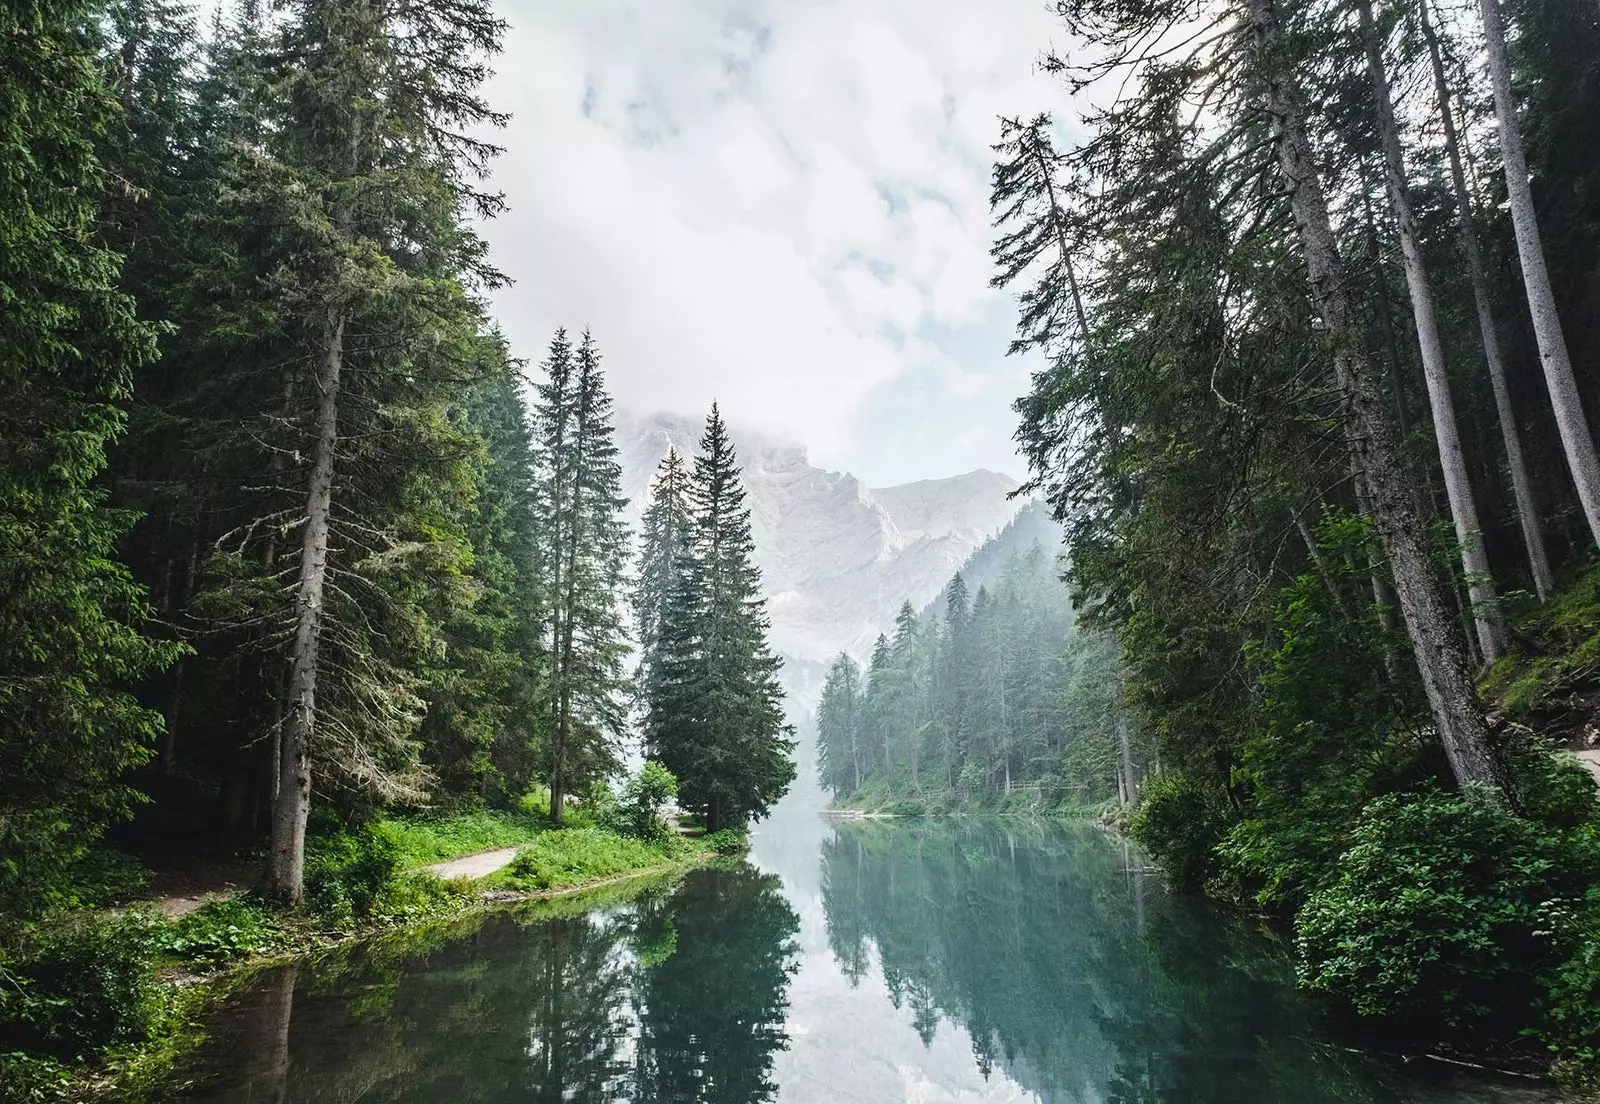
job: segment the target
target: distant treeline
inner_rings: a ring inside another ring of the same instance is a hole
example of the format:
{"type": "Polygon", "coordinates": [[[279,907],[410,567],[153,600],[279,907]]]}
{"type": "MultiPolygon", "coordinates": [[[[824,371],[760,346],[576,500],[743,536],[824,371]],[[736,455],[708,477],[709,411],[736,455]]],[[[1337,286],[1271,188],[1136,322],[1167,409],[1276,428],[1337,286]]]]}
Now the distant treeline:
{"type": "Polygon", "coordinates": [[[950,583],[937,610],[919,618],[908,602],[900,609],[893,637],[879,636],[865,672],[852,657],[842,654],[831,665],[817,714],[819,768],[824,785],[842,802],[939,808],[955,805],[992,806],[1007,798],[1031,807],[1089,804],[1114,798],[1123,784],[1117,733],[1118,682],[1114,639],[1079,628],[1055,558],[1037,545],[1006,558],[993,587],[982,586],[972,595],[960,573],[950,583]]]}

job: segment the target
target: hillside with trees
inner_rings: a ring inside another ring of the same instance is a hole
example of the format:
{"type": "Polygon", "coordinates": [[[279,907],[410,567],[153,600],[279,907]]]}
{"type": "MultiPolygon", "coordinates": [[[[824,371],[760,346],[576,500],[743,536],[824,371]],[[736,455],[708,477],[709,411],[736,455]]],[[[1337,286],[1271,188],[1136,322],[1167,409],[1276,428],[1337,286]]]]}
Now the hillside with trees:
{"type": "MultiPolygon", "coordinates": [[[[970,592],[963,574],[957,574],[946,589],[941,607],[919,617],[908,602],[902,606],[893,636],[880,636],[865,667],[844,653],[831,664],[817,712],[818,771],[837,803],[906,812],[1007,808],[1043,811],[1090,809],[1128,794],[1126,779],[1143,777],[1149,757],[1137,736],[1120,745],[1114,639],[1080,629],[1055,558],[1037,544],[1002,560],[993,584],[970,592]]],[[[982,550],[974,562],[988,563],[982,550]]]]}
{"type": "Polygon", "coordinates": [[[1018,410],[1033,482],[1065,527],[1070,578],[1085,625],[1118,638],[1122,703],[1155,738],[1161,772],[1146,785],[1133,831],[1176,878],[1293,923],[1302,982],[1400,1034],[1527,1058],[1593,1055],[1600,816],[1590,775],[1558,751],[1585,753],[1594,731],[1600,481],[1592,425],[1600,395],[1596,292],[1600,15],[1592,5],[1515,0],[1476,3],[1238,0],[1200,22],[1182,5],[1075,0],[1057,6],[1071,50],[1044,61],[1083,104],[1081,136],[1067,144],[1050,116],[1003,120],[993,179],[995,281],[1020,295],[1014,350],[1043,358],[1018,410]]]}

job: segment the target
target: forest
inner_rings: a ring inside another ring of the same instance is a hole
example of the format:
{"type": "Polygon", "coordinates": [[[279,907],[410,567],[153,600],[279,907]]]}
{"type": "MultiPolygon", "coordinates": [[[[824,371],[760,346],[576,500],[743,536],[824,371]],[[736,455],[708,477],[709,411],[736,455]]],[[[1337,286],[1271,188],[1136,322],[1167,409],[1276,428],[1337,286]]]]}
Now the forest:
{"type": "Polygon", "coordinates": [[[794,773],[736,456],[715,407],[691,470],[666,475],[676,519],[666,565],[648,538],[638,595],[600,341],[557,331],[536,365],[512,352],[489,316],[488,294],[503,282],[479,230],[505,203],[485,185],[503,117],[480,94],[506,26],[487,2],[319,0],[219,9],[205,34],[180,0],[26,0],[0,13],[0,311],[0,978],[0,1081],[32,1054],[66,1058],[146,1032],[149,949],[139,938],[70,918],[139,893],[138,857],[158,864],[196,853],[238,856],[261,871],[253,899],[217,921],[224,932],[277,932],[267,909],[304,907],[335,926],[370,908],[400,864],[458,853],[484,834],[582,821],[579,831],[511,869],[534,884],[627,865],[629,827],[657,835],[656,809],[672,797],[709,832],[740,830],[781,796],[794,773]],[[650,717],[652,764],[614,797],[638,715],[650,717]],[[642,671],[635,669],[634,615],[649,623],[642,671]]]}
{"type": "Polygon", "coordinates": [[[1340,0],[1238,0],[1207,12],[1158,0],[1067,0],[1055,6],[1066,43],[1043,60],[1078,106],[1072,123],[1045,117],[1002,119],[993,178],[994,282],[1019,296],[1014,350],[1042,364],[1016,408],[1033,482],[1066,529],[1065,567],[1083,625],[1116,637],[1120,703],[1150,735],[1133,833],[1176,879],[1275,917],[1293,931],[1301,983],[1402,1040],[1436,1042],[1506,1061],[1591,1070],[1600,1029],[1600,816],[1592,777],[1576,762],[1594,741],[1600,625],[1600,473],[1592,426],[1600,391],[1600,8],[1570,0],[1340,0]]]}
{"type": "Polygon", "coordinates": [[[1015,552],[1001,564],[994,584],[970,593],[962,572],[955,575],[934,607],[920,615],[906,602],[901,608],[892,637],[879,635],[865,671],[850,655],[840,654],[830,666],[817,711],[818,777],[839,804],[908,815],[965,810],[1057,812],[1093,809],[1115,796],[1126,800],[1137,733],[1129,735],[1127,714],[1117,708],[1116,637],[1102,632],[1079,631],[1068,590],[1061,584],[1056,557],[1036,543],[1027,552],[1015,552]]]}

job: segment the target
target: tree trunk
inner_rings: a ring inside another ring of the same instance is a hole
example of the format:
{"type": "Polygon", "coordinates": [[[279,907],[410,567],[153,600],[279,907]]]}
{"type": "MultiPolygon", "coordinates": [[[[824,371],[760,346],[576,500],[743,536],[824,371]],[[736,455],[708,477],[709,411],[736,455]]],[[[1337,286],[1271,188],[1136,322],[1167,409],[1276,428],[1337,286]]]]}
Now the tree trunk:
{"type": "Polygon", "coordinates": [[[330,315],[318,379],[319,393],[315,425],[316,433],[296,596],[296,626],[292,652],[287,714],[283,721],[278,788],[271,825],[271,846],[264,888],[267,895],[288,906],[298,906],[302,897],[305,832],[311,797],[310,751],[315,732],[319,645],[324,613],[324,600],[335,453],[337,445],[337,414],[343,355],[344,316],[330,315]]]}
{"type": "Polygon", "coordinates": [[[1487,730],[1468,671],[1463,641],[1449,613],[1422,536],[1420,503],[1401,463],[1392,429],[1383,413],[1381,394],[1353,321],[1346,282],[1322,187],[1293,93],[1273,57],[1280,36],[1271,0],[1249,0],[1253,52],[1261,67],[1263,105],[1272,122],[1277,155],[1306,262],[1311,289],[1328,330],[1335,378],[1356,460],[1366,474],[1377,528],[1390,560],[1399,601],[1442,744],[1457,781],[1485,785],[1496,800],[1505,801],[1500,770],[1489,745],[1487,730]]]}
{"type": "Polygon", "coordinates": [[[1499,131],[1508,197],[1526,293],[1540,358],[1568,465],[1587,519],[1592,539],[1600,543],[1600,462],[1582,404],[1550,282],[1533,201],[1498,0],[1479,0],[1499,131]]]}
{"type": "Polygon", "coordinates": [[[1117,718],[1117,731],[1119,748],[1120,768],[1125,782],[1124,786],[1125,792],[1124,804],[1132,804],[1137,802],[1139,789],[1135,776],[1129,733],[1129,723],[1126,709],[1120,709],[1117,718]]]}
{"type": "Polygon", "coordinates": [[[1428,14],[1426,0],[1419,3],[1420,26],[1428,48],[1456,200],[1460,242],[1473,290],[1481,341],[1492,389],[1527,557],[1539,600],[1544,601],[1554,584],[1542,534],[1536,501],[1508,389],[1486,272],[1474,225],[1472,200],[1465,176],[1462,153],[1450,101],[1450,94],[1437,37],[1428,14]]]}
{"type": "Polygon", "coordinates": [[[1401,143],[1370,0],[1358,0],[1357,5],[1383,148],[1387,188],[1400,239],[1408,288],[1411,298],[1443,477],[1460,550],[1479,646],[1486,663],[1495,661],[1505,649],[1495,592],[1460,437],[1430,281],[1420,244],[1418,229],[1407,186],[1401,143]]]}

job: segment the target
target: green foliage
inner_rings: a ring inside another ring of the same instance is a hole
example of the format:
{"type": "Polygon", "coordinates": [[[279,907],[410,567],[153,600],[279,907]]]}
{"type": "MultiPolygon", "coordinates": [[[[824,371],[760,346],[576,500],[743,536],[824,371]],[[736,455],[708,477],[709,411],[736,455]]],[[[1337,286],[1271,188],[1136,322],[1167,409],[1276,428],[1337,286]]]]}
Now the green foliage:
{"type": "Polygon", "coordinates": [[[1188,774],[1172,772],[1152,778],[1146,785],[1132,828],[1134,838],[1146,848],[1173,880],[1190,888],[1204,884],[1212,870],[1215,846],[1221,832],[1221,818],[1207,794],[1188,774]]]}
{"type": "Polygon", "coordinates": [[[693,532],[675,555],[675,585],[655,619],[655,651],[644,687],[645,728],[650,752],[678,780],[682,805],[701,815],[710,830],[739,825],[764,814],[786,791],[795,775],[793,729],[785,723],[778,674],[781,664],[768,639],[770,623],[754,553],[751,519],[732,442],[717,407],[713,404],[686,492],[693,532]]]}
{"type": "MultiPolygon", "coordinates": [[[[1502,811],[1483,798],[1429,791],[1411,795],[1389,794],[1375,799],[1365,810],[1326,887],[1312,894],[1296,921],[1301,979],[1311,988],[1338,996],[1364,1015],[1387,1017],[1426,1034],[1450,1031],[1465,1041],[1507,1037],[1533,1021],[1541,987],[1565,955],[1565,915],[1583,906],[1587,887],[1600,875],[1600,850],[1593,825],[1565,834],[1502,811]]],[[[1574,967],[1565,995],[1584,988],[1581,967],[1574,967]]]]}
{"type": "Polygon", "coordinates": [[[399,869],[407,870],[462,856],[516,845],[532,839],[549,826],[547,816],[541,808],[513,813],[493,810],[480,810],[443,817],[397,817],[383,819],[373,830],[393,843],[399,869]]]}
{"type": "Polygon", "coordinates": [[[160,1022],[164,1001],[153,968],[165,936],[165,924],[155,913],[136,909],[115,915],[79,918],[43,928],[24,953],[8,961],[0,960],[0,1053],[15,1051],[61,1059],[76,1059],[107,1047],[147,1040],[160,1022]]]}
{"type": "Polygon", "coordinates": [[[401,849],[393,838],[378,826],[365,826],[307,838],[304,903],[314,914],[328,923],[343,924],[371,914],[387,888],[401,870],[401,849]]]}
{"type": "Polygon", "coordinates": [[[662,817],[662,810],[676,798],[678,792],[677,779],[663,766],[654,760],[646,760],[638,773],[630,777],[624,787],[618,809],[620,822],[626,834],[642,840],[661,840],[672,833],[662,817]]]}
{"type": "Polygon", "coordinates": [[[749,835],[747,830],[735,828],[725,828],[701,837],[699,843],[720,855],[730,855],[742,853],[748,848],[749,835]]]}
{"type": "Polygon", "coordinates": [[[226,900],[210,902],[178,919],[172,926],[162,945],[163,952],[183,962],[213,966],[244,958],[283,951],[289,946],[290,938],[263,904],[250,897],[237,897],[226,900]]]}
{"type": "Polygon", "coordinates": [[[91,3],[24,0],[0,11],[0,160],[9,168],[0,178],[0,394],[0,639],[0,915],[34,914],[63,900],[67,870],[109,823],[126,818],[139,800],[124,776],[151,756],[163,719],[132,694],[139,681],[171,664],[181,649],[142,636],[152,616],[144,591],[116,558],[116,545],[133,518],[108,507],[98,486],[108,446],[123,429],[135,370],[153,356],[155,331],[135,316],[133,300],[118,288],[120,258],[103,241],[97,198],[109,182],[95,142],[114,122],[117,106],[84,33],[98,14],[91,3]]]}
{"type": "Polygon", "coordinates": [[[593,880],[666,865],[679,859],[690,845],[674,837],[653,842],[622,836],[599,828],[571,829],[546,832],[525,846],[509,866],[493,878],[496,882],[515,889],[535,891],[574,885],[593,880]]]}

